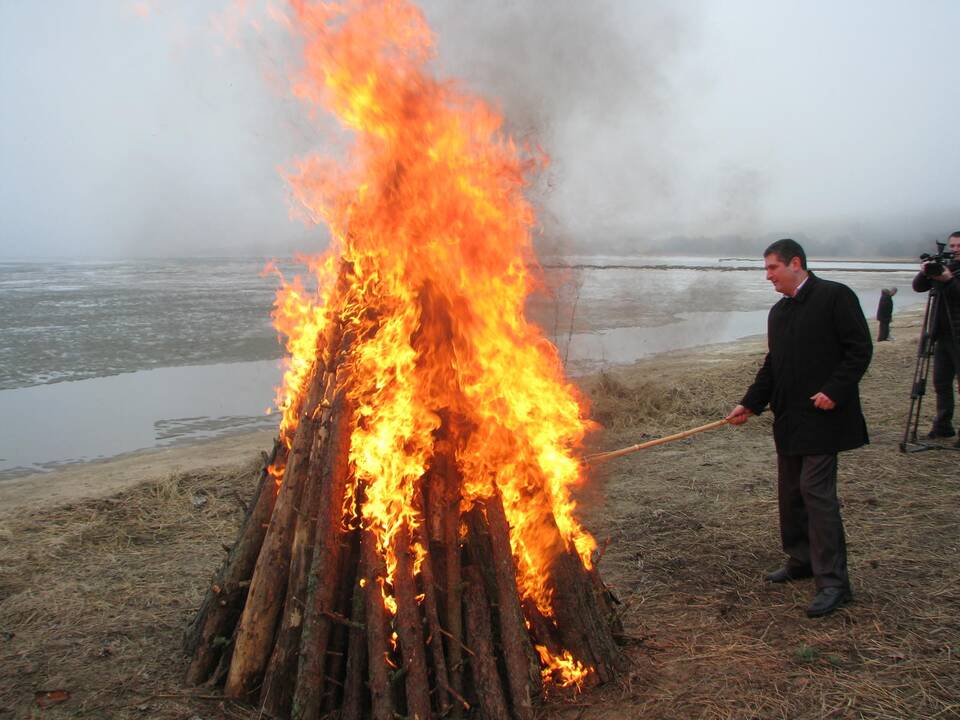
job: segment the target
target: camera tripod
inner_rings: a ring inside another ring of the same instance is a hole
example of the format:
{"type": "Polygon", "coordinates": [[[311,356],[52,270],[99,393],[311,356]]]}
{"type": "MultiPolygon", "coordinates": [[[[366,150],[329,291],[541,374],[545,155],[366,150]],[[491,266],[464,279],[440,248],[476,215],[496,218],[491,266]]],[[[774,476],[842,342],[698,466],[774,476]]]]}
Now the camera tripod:
{"type": "Polygon", "coordinates": [[[922,324],[912,387],[910,408],[904,433],[900,446],[901,452],[918,452],[935,449],[960,450],[959,448],[939,444],[918,439],[918,428],[920,419],[922,402],[926,389],[928,375],[938,340],[933,334],[934,323],[938,319],[939,307],[942,302],[945,312],[942,320],[946,320],[951,331],[948,342],[952,342],[955,346],[954,357],[960,358],[960,353],[956,353],[957,338],[953,328],[949,305],[942,299],[939,287],[934,283],[929,292],[922,324]]]}

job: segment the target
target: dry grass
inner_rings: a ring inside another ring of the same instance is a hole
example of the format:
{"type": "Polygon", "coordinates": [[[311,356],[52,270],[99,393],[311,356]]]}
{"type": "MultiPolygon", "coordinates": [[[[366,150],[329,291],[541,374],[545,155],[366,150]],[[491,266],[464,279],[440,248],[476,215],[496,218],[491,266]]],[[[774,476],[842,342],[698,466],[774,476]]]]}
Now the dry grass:
{"type": "MultiPolygon", "coordinates": [[[[829,617],[810,621],[802,614],[813,593],[812,582],[763,587],[761,573],[780,564],[769,417],[761,417],[740,428],[725,428],[602,465],[580,497],[586,524],[602,539],[611,539],[600,570],[622,599],[631,666],[622,682],[576,698],[558,699],[542,712],[543,718],[905,718],[960,717],[960,453],[939,452],[905,455],[898,451],[915,357],[916,322],[904,316],[893,328],[898,341],[880,345],[862,390],[873,444],[841,458],[840,477],[856,602],[829,617]]],[[[213,690],[181,687],[180,636],[241,517],[239,501],[253,491],[255,463],[222,472],[183,474],[103,500],[35,510],[0,519],[0,717],[191,718],[257,718],[251,709],[221,702],[213,690]],[[69,690],[71,699],[40,712],[35,692],[69,690]]],[[[746,387],[760,359],[756,342],[746,352],[721,351],[660,358],[595,378],[584,386],[605,429],[590,439],[595,449],[611,449],[721,418],[746,387]]]]}
{"type": "Polygon", "coordinates": [[[37,692],[67,690],[71,700],[43,712],[42,717],[182,718],[211,716],[181,685],[180,633],[199,603],[205,585],[223,553],[221,541],[231,541],[242,513],[238,495],[248,496],[255,486],[256,465],[252,463],[233,470],[171,477],[163,482],[147,484],[110,498],[9,516],[0,522],[0,716],[40,717],[34,696],[37,692]]]}
{"type": "MultiPolygon", "coordinates": [[[[622,596],[627,631],[635,638],[633,672],[621,688],[584,700],[590,706],[555,714],[559,718],[909,718],[960,718],[960,452],[899,453],[908,407],[918,329],[915,319],[901,319],[896,342],[880,344],[862,390],[872,444],[841,457],[840,486],[856,602],[830,617],[810,621],[803,613],[813,594],[812,581],[764,587],[762,573],[781,564],[776,516],[775,463],[769,416],[761,416],[741,428],[726,428],[609,463],[583,495],[587,524],[612,541],[600,569],[622,596]]],[[[631,444],[635,436],[669,434],[725,415],[749,383],[762,357],[755,353],[692,374],[687,366],[666,382],[654,380],[655,363],[601,379],[593,389],[596,413],[610,413],[610,428],[597,439],[604,449],[631,444]]]]}

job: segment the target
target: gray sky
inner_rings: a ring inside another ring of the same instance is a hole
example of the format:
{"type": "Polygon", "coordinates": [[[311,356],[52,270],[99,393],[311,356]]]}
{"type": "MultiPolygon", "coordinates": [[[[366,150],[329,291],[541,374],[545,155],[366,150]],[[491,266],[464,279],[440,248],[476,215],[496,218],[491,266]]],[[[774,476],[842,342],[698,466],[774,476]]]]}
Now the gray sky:
{"type": "MultiPolygon", "coordinates": [[[[774,2],[722,0],[682,2],[467,1],[431,0],[424,9],[437,35],[437,69],[502,106],[512,133],[540,142],[554,162],[534,189],[543,224],[542,247],[613,251],[757,249],[766,237],[791,235],[822,251],[913,255],[960,226],[960,94],[956,89],[960,3],[951,0],[774,2]]],[[[288,193],[278,170],[301,154],[328,146],[330,126],[315,122],[288,92],[287,72],[296,62],[296,43],[264,12],[265,3],[216,1],[2,0],[0,9],[0,256],[127,256],[315,252],[323,246],[323,234],[290,219],[288,193]]]]}

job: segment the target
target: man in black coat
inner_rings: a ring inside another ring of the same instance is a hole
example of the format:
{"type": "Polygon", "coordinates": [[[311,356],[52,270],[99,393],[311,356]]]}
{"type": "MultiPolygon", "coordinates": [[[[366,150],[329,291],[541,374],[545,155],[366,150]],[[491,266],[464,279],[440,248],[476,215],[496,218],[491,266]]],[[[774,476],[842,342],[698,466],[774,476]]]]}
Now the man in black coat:
{"type": "Polygon", "coordinates": [[[936,296],[936,309],[931,321],[930,335],[934,339],[933,380],[936,397],[936,416],[927,438],[932,439],[953,437],[956,433],[953,423],[954,407],[953,383],[960,373],[960,230],[949,235],[946,250],[954,254],[951,261],[945,264],[939,262],[941,273],[930,275],[930,262],[924,261],[921,270],[913,280],[913,289],[918,292],[932,291],[936,296]]]}
{"type": "Polygon", "coordinates": [[[887,341],[890,339],[889,331],[893,313],[893,297],[898,289],[894,287],[889,289],[885,288],[881,289],[881,294],[878,306],[876,318],[879,324],[879,328],[877,342],[887,341]]]}
{"type": "Polygon", "coordinates": [[[774,436],[778,461],[778,501],[782,545],[789,558],[784,567],[765,576],[769,582],[785,582],[814,576],[817,593],[806,614],[811,617],[824,616],[851,599],[844,532],[836,489],[838,452],[857,448],[869,442],[857,386],[873,357],[870,332],[857,296],[847,286],[818,278],[807,270],[805,253],[797,242],[785,238],[774,243],[763,253],[767,278],[784,297],[772,307],[768,317],[768,352],[752,386],[727,417],[732,424],[740,425],[769,405],[774,414],[774,436]]]}

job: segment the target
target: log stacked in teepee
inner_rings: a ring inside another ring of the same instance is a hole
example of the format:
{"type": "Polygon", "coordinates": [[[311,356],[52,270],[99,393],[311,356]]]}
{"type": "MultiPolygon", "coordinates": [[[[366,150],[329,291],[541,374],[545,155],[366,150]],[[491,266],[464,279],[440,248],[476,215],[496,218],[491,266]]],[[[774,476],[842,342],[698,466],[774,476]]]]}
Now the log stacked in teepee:
{"type": "Polygon", "coordinates": [[[592,561],[596,543],[575,518],[572,488],[583,480],[583,467],[574,454],[589,424],[574,388],[565,380],[556,350],[523,315],[535,265],[529,235],[536,216],[521,192],[537,158],[524,158],[500,130],[500,118],[478,99],[428,75],[431,34],[418,10],[403,0],[361,0],[316,6],[294,0],[290,25],[303,31],[306,69],[297,86],[302,97],[324,104],[356,138],[344,165],[308,158],[289,182],[310,216],[327,222],[332,243],[326,258],[307,260],[319,288],[311,295],[300,282],[283,283],[274,316],[292,354],[282,393],[280,433],[239,536],[187,634],[188,682],[223,684],[225,696],[257,703],[271,716],[308,720],[336,713],[342,718],[530,718],[548,686],[586,686],[614,679],[623,660],[612,635],[616,617],[592,561]]]}
{"type": "MultiPolygon", "coordinates": [[[[372,523],[363,521],[366,489],[352,472],[349,455],[352,432],[362,422],[351,399],[354,335],[338,317],[327,325],[288,446],[279,440],[261,472],[258,490],[237,538],[186,637],[189,683],[223,683],[225,696],[259,703],[272,717],[315,718],[336,710],[342,718],[449,717],[529,718],[544,694],[543,682],[582,686],[613,679],[623,660],[612,636],[616,621],[601,581],[564,540],[552,516],[540,518],[539,541],[553,553],[542,571],[549,599],[548,612],[519,587],[509,525],[500,492],[468,500],[457,458],[475,428],[440,408],[430,463],[412,489],[414,517],[401,522],[385,548],[372,523]]],[[[442,322],[423,310],[422,322],[442,322]]]]}

